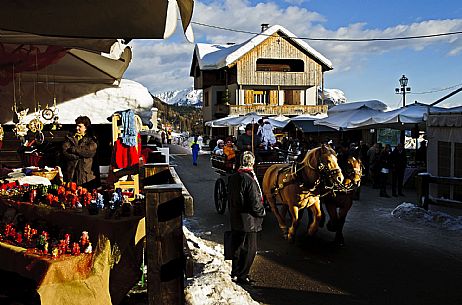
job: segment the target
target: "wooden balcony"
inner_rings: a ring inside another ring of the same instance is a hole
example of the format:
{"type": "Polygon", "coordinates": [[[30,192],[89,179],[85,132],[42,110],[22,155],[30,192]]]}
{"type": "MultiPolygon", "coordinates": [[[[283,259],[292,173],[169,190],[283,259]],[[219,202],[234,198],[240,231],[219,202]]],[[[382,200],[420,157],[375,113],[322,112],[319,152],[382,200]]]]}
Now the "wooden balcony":
{"type": "Polygon", "coordinates": [[[229,115],[244,115],[251,112],[254,112],[261,115],[299,115],[304,114],[313,115],[321,113],[327,113],[328,107],[327,105],[284,105],[280,106],[276,105],[229,105],[229,115]]]}

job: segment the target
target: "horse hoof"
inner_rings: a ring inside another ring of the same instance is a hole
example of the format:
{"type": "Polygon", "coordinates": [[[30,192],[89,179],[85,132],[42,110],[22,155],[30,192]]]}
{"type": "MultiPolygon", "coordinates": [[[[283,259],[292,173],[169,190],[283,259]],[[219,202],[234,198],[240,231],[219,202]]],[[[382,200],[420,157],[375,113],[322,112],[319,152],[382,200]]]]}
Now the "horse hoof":
{"type": "Polygon", "coordinates": [[[327,230],[331,232],[335,232],[337,231],[337,227],[333,221],[329,220],[326,225],[327,230]]]}
{"type": "Polygon", "coordinates": [[[323,215],[322,213],[321,218],[319,222],[319,227],[322,227],[320,228],[324,227],[325,222],[325,218],[326,220],[324,213],[323,215]]]}
{"type": "Polygon", "coordinates": [[[341,247],[345,246],[345,242],[343,236],[341,237],[337,237],[336,235],[334,242],[337,246],[341,247]]]}

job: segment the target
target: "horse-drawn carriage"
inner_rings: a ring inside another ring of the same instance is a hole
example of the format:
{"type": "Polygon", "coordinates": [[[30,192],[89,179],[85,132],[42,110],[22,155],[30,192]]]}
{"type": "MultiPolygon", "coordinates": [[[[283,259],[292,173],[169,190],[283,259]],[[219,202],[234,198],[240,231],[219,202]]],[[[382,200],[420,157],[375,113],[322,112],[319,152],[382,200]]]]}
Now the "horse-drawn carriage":
{"type": "MultiPolygon", "coordinates": [[[[220,155],[212,154],[210,159],[211,165],[219,176],[215,182],[214,193],[214,200],[216,209],[219,214],[223,214],[226,210],[228,193],[227,186],[229,176],[236,172],[239,166],[240,153],[237,150],[235,158],[228,160],[225,155],[220,155]]],[[[279,150],[275,149],[273,150],[264,150],[256,152],[256,161],[254,167],[254,171],[260,184],[262,183],[264,174],[269,167],[275,164],[284,164],[286,159],[285,154],[279,150]]]]}
{"type": "MultiPolygon", "coordinates": [[[[266,200],[277,219],[280,228],[287,239],[293,240],[303,209],[310,209],[313,217],[308,229],[308,235],[313,235],[317,230],[322,218],[321,201],[326,208],[329,215],[328,230],[336,233],[335,241],[340,245],[344,243],[342,231],[346,216],[352,204],[355,191],[359,187],[362,174],[362,166],[360,161],[353,157],[349,157],[346,161],[343,168],[340,168],[335,151],[328,146],[323,145],[308,152],[303,159],[290,163],[286,162],[286,158],[276,150],[262,155],[257,154],[254,169],[266,200]],[[285,217],[288,210],[292,220],[289,228],[287,227],[285,217]],[[278,201],[284,208],[281,212],[276,205],[278,201]]],[[[217,212],[223,214],[226,208],[228,192],[227,183],[229,176],[235,172],[238,166],[234,161],[228,161],[224,156],[212,155],[211,160],[212,166],[220,176],[215,183],[214,198],[217,212]]]]}

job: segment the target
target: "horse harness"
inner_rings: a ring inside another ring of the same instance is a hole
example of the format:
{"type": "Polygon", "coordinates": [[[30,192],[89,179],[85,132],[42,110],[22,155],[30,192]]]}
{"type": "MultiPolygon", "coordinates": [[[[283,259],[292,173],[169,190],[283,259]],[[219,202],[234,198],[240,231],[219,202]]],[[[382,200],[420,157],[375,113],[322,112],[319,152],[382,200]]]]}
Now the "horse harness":
{"type": "MultiPolygon", "coordinates": [[[[311,188],[306,185],[307,178],[305,173],[302,169],[307,166],[312,169],[317,170],[309,164],[301,165],[299,163],[295,162],[281,169],[278,173],[276,179],[276,185],[272,189],[272,194],[281,196],[282,201],[282,195],[280,194],[280,190],[289,185],[294,184],[298,184],[304,194],[311,194],[315,195],[318,187],[321,183],[321,178],[327,175],[327,178],[331,178],[341,170],[338,168],[330,170],[319,160],[317,169],[319,173],[319,176],[311,188]],[[281,183],[278,183],[279,179],[281,175],[285,175],[284,176],[281,183]]],[[[330,189],[325,193],[319,194],[320,198],[331,193],[335,196],[334,184],[331,186],[325,186],[325,188],[330,189]]]]}

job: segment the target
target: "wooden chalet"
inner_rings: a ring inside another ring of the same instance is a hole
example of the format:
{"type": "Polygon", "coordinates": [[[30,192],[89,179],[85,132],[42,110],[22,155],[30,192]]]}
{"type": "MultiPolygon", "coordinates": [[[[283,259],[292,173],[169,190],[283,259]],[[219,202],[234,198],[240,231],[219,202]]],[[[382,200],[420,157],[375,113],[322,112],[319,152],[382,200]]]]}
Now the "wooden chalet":
{"type": "Polygon", "coordinates": [[[323,76],[325,71],[332,70],[332,65],[330,61],[302,40],[280,25],[276,25],[269,27],[262,25],[262,32],[254,37],[240,44],[229,43],[224,45],[198,43],[195,47],[190,72],[190,76],[194,77],[194,89],[203,89],[203,114],[204,122],[232,115],[243,115],[250,112],[255,112],[262,115],[286,115],[315,114],[327,112],[327,105],[323,105],[322,101],[318,101],[318,87],[323,88],[323,76]]]}

